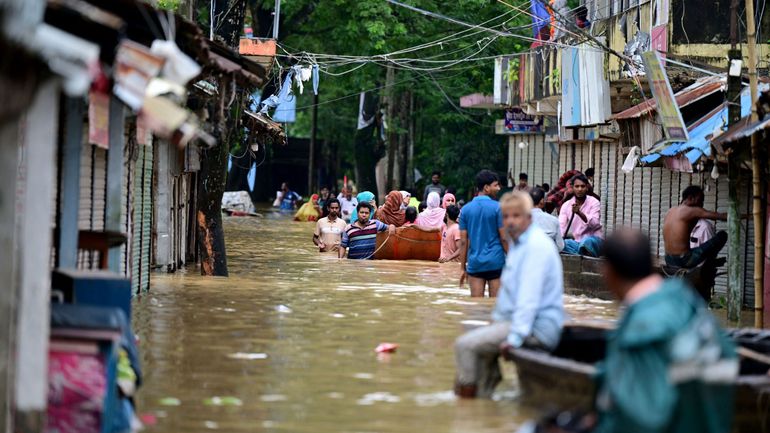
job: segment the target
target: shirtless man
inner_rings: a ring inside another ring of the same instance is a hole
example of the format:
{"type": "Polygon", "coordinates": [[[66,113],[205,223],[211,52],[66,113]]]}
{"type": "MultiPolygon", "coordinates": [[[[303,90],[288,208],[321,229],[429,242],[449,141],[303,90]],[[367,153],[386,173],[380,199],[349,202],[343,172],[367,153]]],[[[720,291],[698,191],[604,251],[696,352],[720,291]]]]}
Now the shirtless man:
{"type": "Polygon", "coordinates": [[[727,221],[727,214],[708,211],[703,208],[704,200],[704,191],[698,186],[690,185],[682,192],[682,201],[680,205],[669,210],[664,221],[665,260],[668,265],[685,268],[692,268],[709,259],[716,257],[727,241],[727,235],[726,231],[720,231],[706,243],[694,249],[690,249],[690,235],[699,219],[705,219],[727,221]]]}

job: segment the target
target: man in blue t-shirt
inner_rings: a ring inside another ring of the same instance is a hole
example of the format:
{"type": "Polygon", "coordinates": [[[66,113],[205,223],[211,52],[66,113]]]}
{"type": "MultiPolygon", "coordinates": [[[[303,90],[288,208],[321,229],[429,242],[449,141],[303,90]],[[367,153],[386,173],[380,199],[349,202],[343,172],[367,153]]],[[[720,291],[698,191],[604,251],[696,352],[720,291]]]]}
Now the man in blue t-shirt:
{"type": "Polygon", "coordinates": [[[505,251],[507,251],[507,243],[504,232],[502,214],[498,203],[494,199],[501,188],[496,174],[488,170],[483,170],[476,175],[476,183],[479,191],[478,196],[462,208],[459,222],[461,235],[460,252],[462,275],[460,281],[461,288],[467,277],[470,287],[472,297],[483,297],[488,284],[489,297],[496,297],[500,286],[500,278],[505,262],[505,251]]]}
{"type": "Polygon", "coordinates": [[[281,187],[281,190],[283,194],[280,209],[283,211],[292,211],[295,209],[296,203],[301,197],[295,192],[290,190],[288,182],[284,182],[281,187]]]}

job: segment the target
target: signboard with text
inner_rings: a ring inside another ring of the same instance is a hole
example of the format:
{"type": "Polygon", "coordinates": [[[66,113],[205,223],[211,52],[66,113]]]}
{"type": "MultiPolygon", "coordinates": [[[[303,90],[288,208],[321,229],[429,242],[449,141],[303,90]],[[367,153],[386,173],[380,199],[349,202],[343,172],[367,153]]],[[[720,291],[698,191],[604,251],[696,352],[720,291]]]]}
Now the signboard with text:
{"type": "Polygon", "coordinates": [[[522,109],[518,108],[513,108],[505,110],[504,127],[504,134],[532,134],[543,133],[543,118],[540,116],[534,116],[524,113],[522,109]]]}
{"type": "Polygon", "coordinates": [[[688,132],[677,103],[664,68],[661,63],[660,57],[656,51],[649,51],[642,54],[644,64],[646,73],[654,99],[657,105],[657,112],[659,120],[662,126],[666,140],[671,141],[686,141],[689,139],[688,132]]]}

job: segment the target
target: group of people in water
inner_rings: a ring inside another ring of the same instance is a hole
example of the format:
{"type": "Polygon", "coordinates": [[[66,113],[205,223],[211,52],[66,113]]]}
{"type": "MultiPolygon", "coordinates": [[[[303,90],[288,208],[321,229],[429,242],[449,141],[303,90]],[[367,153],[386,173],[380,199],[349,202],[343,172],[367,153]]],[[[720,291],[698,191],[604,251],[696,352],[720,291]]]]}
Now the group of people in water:
{"type": "MultiPolygon", "coordinates": [[[[726,338],[702,298],[682,280],[661,278],[647,236],[638,231],[620,230],[604,238],[599,197],[593,192],[591,173],[566,172],[552,190],[548,185],[531,187],[524,172],[515,187],[496,201],[501,188],[497,174],[484,169],[476,175],[476,196],[462,208],[442,184],[436,172],[420,203],[406,191],[390,191],[381,207],[376,206],[374,194],[365,191],[354,197],[347,187],[336,199],[325,191],[313,202],[322,216],[317,220],[313,240],[320,252],[356,259],[370,259],[374,254],[377,233],[412,225],[420,230],[442,231],[442,262],[460,262],[460,285],[468,281],[471,295],[497,297],[491,324],[471,330],[458,338],[455,345],[457,373],[454,392],[461,398],[490,397],[502,378],[498,358],[509,358],[521,348],[547,352],[557,349],[565,323],[563,271],[560,253],[603,257],[605,285],[625,307],[607,346],[606,358],[599,369],[594,413],[574,417],[569,425],[539,425],[534,431],[660,432],[679,431],[729,432],[733,405],[732,384],[737,377],[739,365],[734,344],[726,338]]],[[[726,233],[709,231],[705,220],[725,220],[727,215],[704,210],[704,191],[696,185],[685,188],[680,205],[669,210],[664,222],[665,262],[671,266],[690,269],[716,257],[726,241],[726,233]]]]}

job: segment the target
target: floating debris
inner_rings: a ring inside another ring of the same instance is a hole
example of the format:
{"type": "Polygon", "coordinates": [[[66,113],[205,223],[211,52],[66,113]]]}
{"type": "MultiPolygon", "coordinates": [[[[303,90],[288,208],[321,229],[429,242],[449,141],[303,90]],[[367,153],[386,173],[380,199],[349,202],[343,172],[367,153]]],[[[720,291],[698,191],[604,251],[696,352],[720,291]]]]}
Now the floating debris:
{"type": "Polygon", "coordinates": [[[279,402],[286,401],[288,400],[287,396],[280,394],[267,394],[260,397],[261,401],[266,402],[279,402]]]}
{"type": "Polygon", "coordinates": [[[398,349],[399,345],[394,343],[381,343],[375,348],[375,352],[380,353],[393,353],[398,349]]]}
{"type": "Polygon", "coordinates": [[[158,403],[161,405],[166,406],[179,406],[181,405],[181,401],[177,398],[173,397],[167,397],[160,399],[158,403]]]}
{"type": "Polygon", "coordinates": [[[238,352],[227,355],[227,357],[232,359],[247,360],[259,360],[268,359],[268,355],[265,353],[246,353],[238,352]]]}
{"type": "Polygon", "coordinates": [[[483,326],[488,325],[491,323],[489,321],[479,320],[464,320],[460,322],[465,325],[476,326],[483,326]]]}
{"type": "Polygon", "coordinates": [[[213,406],[242,406],[242,401],[235,397],[226,397],[214,396],[203,401],[204,405],[213,406]]]}
{"type": "Polygon", "coordinates": [[[377,402],[396,403],[400,402],[401,398],[397,396],[387,392],[376,392],[374,393],[367,394],[357,401],[357,405],[372,405],[377,402]]]}
{"type": "Polygon", "coordinates": [[[294,312],[293,311],[293,310],[287,306],[282,304],[275,307],[275,310],[280,313],[286,313],[286,314],[294,312]]]}

